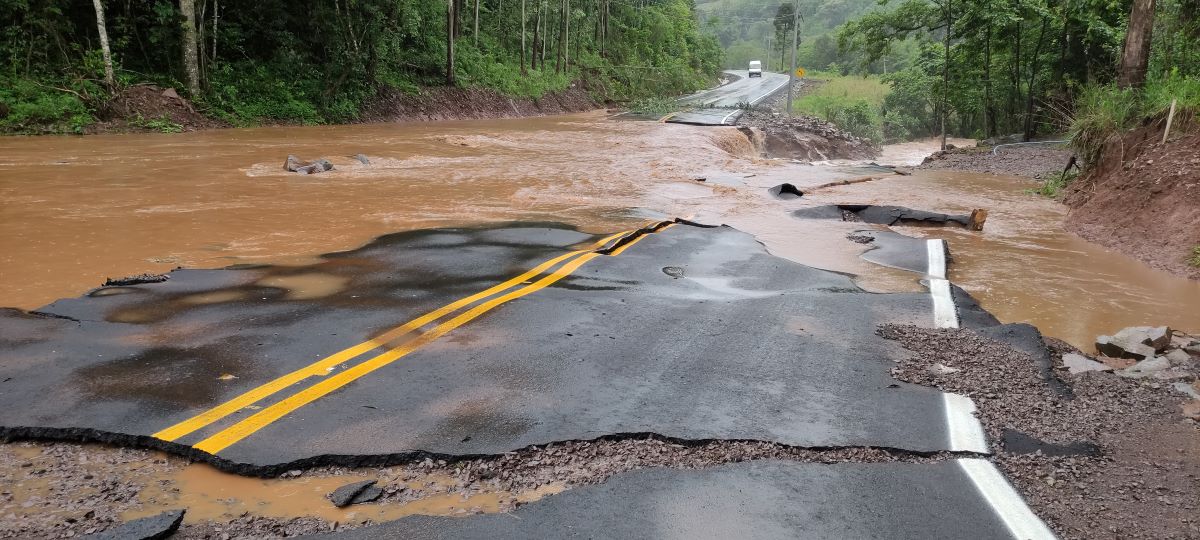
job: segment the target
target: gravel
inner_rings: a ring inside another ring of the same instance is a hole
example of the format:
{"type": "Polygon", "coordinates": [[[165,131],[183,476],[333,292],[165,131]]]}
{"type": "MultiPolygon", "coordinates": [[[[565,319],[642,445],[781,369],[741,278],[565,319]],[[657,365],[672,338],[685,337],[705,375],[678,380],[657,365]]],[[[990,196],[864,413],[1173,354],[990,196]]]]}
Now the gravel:
{"type": "MultiPolygon", "coordinates": [[[[1181,396],[1171,393],[1170,385],[1122,378],[1102,371],[1068,375],[1060,369],[1054,374],[1070,385],[1074,398],[1059,397],[1041,377],[1032,357],[967,329],[937,330],[908,326],[883,326],[878,334],[898,341],[914,355],[898,363],[892,374],[898,379],[965,395],[975,400],[979,416],[992,443],[997,446],[1004,429],[1012,429],[1057,445],[1091,441],[1103,452],[1100,457],[1076,456],[1049,457],[1039,454],[1016,454],[995,447],[995,461],[1036,511],[1062,538],[1200,538],[1200,433],[1195,422],[1179,415],[1181,396]],[[955,373],[936,375],[927,368],[938,363],[960,370],[955,373]]],[[[1056,367],[1061,367],[1061,354],[1078,352],[1061,342],[1052,342],[1051,351],[1056,367]]]]}
{"type": "Polygon", "coordinates": [[[1071,151],[1057,145],[1010,146],[1002,148],[993,156],[992,152],[993,148],[988,146],[952,149],[945,152],[936,152],[915,168],[922,169],[945,169],[1020,176],[1038,179],[1044,179],[1061,172],[1072,155],[1071,151]]]}

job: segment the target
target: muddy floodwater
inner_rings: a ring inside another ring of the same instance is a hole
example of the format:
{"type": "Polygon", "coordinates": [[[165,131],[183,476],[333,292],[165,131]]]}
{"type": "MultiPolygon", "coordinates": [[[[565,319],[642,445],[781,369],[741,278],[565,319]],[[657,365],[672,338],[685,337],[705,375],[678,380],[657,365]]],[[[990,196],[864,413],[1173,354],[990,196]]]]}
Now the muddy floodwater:
{"type": "MultiPolygon", "coordinates": [[[[595,233],[615,231],[656,218],[679,216],[732,225],[756,235],[773,253],[809,265],[854,274],[860,286],[872,291],[922,291],[915,275],[870,264],[857,257],[864,248],[843,238],[862,224],[796,219],[789,212],[810,205],[840,202],[896,204],[941,212],[988,208],[992,215],[983,234],[951,229],[919,229],[905,233],[946,237],[955,256],[950,276],[1005,322],[1031,322],[1047,333],[1084,347],[1096,335],[1130,324],[1169,324],[1194,331],[1200,329],[1200,284],[1175,278],[1060,231],[1065,208],[1025,192],[1030,181],[974,173],[920,172],[909,178],[845,163],[817,166],[762,159],[749,139],[733,128],[706,128],[638,121],[618,121],[599,112],[535,119],[221,130],[190,133],[0,139],[0,305],[34,309],[59,298],[75,296],[112,278],[179,267],[218,267],[241,263],[306,264],[320,254],[354,248],[381,234],[413,229],[517,221],[561,221],[595,233]],[[817,190],[798,200],[778,200],[765,193],[768,187],[787,181],[806,189],[840,179],[880,179],[817,190]],[[337,168],[325,174],[300,177],[281,168],[289,153],[304,159],[329,158],[337,168]],[[366,154],[371,164],[355,162],[354,154],[366,154]]],[[[880,162],[914,161],[936,148],[931,140],[888,147],[880,162]]],[[[342,283],[318,279],[277,284],[296,297],[330,294],[342,283]]]]}

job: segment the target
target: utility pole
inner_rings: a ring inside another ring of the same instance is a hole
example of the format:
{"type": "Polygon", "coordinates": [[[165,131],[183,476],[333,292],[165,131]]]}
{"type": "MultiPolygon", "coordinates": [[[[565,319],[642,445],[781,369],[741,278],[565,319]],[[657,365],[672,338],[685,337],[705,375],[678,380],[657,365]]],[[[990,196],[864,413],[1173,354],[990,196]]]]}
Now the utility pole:
{"type": "Polygon", "coordinates": [[[796,51],[798,44],[798,20],[799,16],[798,5],[798,0],[793,0],[793,30],[791,54],[791,68],[789,74],[787,111],[790,117],[793,110],[793,100],[796,66],[796,51]]]}

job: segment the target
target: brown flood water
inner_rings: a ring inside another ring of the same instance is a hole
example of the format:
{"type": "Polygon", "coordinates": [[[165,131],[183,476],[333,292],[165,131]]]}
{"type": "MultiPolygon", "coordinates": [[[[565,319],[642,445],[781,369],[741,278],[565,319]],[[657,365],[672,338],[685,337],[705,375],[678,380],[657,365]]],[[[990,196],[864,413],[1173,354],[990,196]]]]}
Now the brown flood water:
{"type": "MultiPolygon", "coordinates": [[[[381,234],[412,229],[522,220],[564,222],[594,233],[618,230],[654,217],[678,216],[731,225],[755,235],[776,255],[810,265],[856,275],[858,284],[871,291],[922,291],[913,274],[869,264],[858,257],[863,247],[843,239],[862,224],[793,219],[787,213],[802,206],[835,202],[872,202],[954,212],[981,206],[992,211],[986,232],[977,235],[954,229],[908,231],[948,238],[956,259],[950,275],[1004,321],[1032,322],[1049,334],[1087,348],[1095,335],[1133,324],[1165,324],[1200,331],[1200,285],[1160,272],[1060,231],[1065,207],[1025,193],[1029,180],[969,173],[921,172],[908,178],[836,166],[813,166],[759,158],[749,140],[734,129],[611,120],[600,112],[564,116],[510,120],[217,130],[196,133],[0,139],[0,305],[34,309],[59,298],[75,296],[113,277],[185,267],[218,267],[238,263],[305,264],[321,253],[354,248],[381,234]],[[805,187],[864,175],[882,180],[823,189],[797,201],[777,201],[764,190],[785,181],[805,187]],[[284,156],[331,158],[337,169],[318,176],[298,176],[281,170],[284,156]],[[362,165],[347,156],[367,154],[372,164],[362,165]]],[[[342,286],[320,276],[290,276],[284,286],[294,298],[321,296],[342,286]]],[[[916,161],[936,147],[932,140],[888,146],[880,160],[899,164],[916,161]]],[[[198,303],[228,300],[196,297],[198,303]]]]}
{"type": "MultiPolygon", "coordinates": [[[[76,296],[112,277],[190,267],[218,267],[238,263],[305,264],[324,253],[357,247],[381,234],[412,229],[522,220],[564,222],[595,233],[619,230],[654,217],[678,216],[731,225],[755,235],[772,253],[804,264],[857,275],[857,283],[871,291],[922,291],[917,275],[864,262],[858,256],[864,248],[843,238],[864,224],[793,219],[789,212],[805,206],[843,202],[895,204],[950,213],[983,207],[992,213],[983,234],[954,229],[906,229],[905,234],[946,237],[955,256],[950,275],[1004,322],[1027,322],[1086,349],[1095,335],[1134,324],[1163,324],[1200,331],[1200,283],[1178,279],[1064,233],[1059,226],[1066,209],[1051,201],[1024,193],[1027,180],[969,173],[920,172],[910,177],[760,159],[748,139],[732,128],[709,129],[649,122],[613,121],[598,113],[518,120],[245,129],[172,135],[0,138],[0,305],[34,309],[59,298],[76,296]],[[863,175],[883,179],[819,190],[800,200],[778,201],[765,189],[786,181],[804,188],[863,175]],[[320,176],[298,176],[281,171],[285,155],[331,158],[338,169],[320,176]],[[364,166],[345,156],[367,154],[373,163],[364,166]]],[[[126,519],[186,505],[188,521],[225,520],[243,513],[279,517],[312,516],[340,522],[393,519],[414,513],[454,515],[467,511],[496,511],[564,489],[546,485],[530,492],[453,493],[436,478],[402,479],[426,486],[426,496],[405,503],[334,509],[324,497],[332,490],[359,477],[306,475],[300,478],[268,480],[232,477],[195,463],[146,478],[141,507],[126,519]]],[[[272,278],[294,298],[320,297],[344,285],[324,274],[272,278]]],[[[929,141],[891,147],[885,155],[893,164],[919,158],[935,149],[929,141]]],[[[201,303],[230,301],[215,295],[197,295],[189,300],[201,303]]]]}
{"type": "Polygon", "coordinates": [[[1037,326],[1043,333],[1069,342],[1091,352],[1096,335],[1109,334],[1128,325],[1166,325],[1190,332],[1200,331],[1200,282],[1185,279],[1149,267],[1132,258],[1088,242],[1061,229],[1068,208],[1053,201],[1025,192],[1036,184],[1032,181],[1015,177],[948,171],[920,171],[909,177],[897,176],[873,182],[831,188],[812,195],[813,202],[891,204],[947,213],[967,213],[973,208],[987,208],[990,213],[983,233],[973,233],[960,228],[896,227],[904,235],[943,238],[948,242],[953,258],[949,278],[968,291],[1003,322],[1026,322],[1037,326]]]}

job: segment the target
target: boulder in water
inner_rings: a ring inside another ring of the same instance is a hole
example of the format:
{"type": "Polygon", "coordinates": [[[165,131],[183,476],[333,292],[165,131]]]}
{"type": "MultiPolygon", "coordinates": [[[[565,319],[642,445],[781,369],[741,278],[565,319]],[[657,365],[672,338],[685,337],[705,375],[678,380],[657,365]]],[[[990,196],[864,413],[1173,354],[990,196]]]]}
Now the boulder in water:
{"type": "Polygon", "coordinates": [[[303,162],[293,155],[288,155],[285,161],[285,169],[290,172],[295,172],[301,174],[315,174],[331,170],[334,168],[331,162],[325,159],[321,159],[311,162],[303,162]]]}

